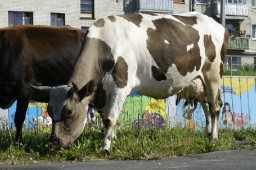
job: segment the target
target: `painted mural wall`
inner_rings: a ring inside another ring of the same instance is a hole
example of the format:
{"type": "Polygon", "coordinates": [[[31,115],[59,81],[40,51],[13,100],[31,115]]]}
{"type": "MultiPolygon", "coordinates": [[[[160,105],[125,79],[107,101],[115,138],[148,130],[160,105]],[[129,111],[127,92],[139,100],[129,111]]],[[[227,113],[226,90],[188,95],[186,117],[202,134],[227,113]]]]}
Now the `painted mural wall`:
{"type": "MultiPolygon", "coordinates": [[[[179,126],[194,130],[201,129],[205,126],[205,119],[203,109],[199,103],[195,109],[193,105],[185,108],[183,106],[185,101],[183,99],[176,107],[176,96],[172,96],[165,99],[161,99],[157,100],[146,96],[142,96],[137,94],[133,94],[128,97],[125,102],[119,117],[119,122],[127,123],[136,128],[145,127],[155,127],[159,129],[166,127],[172,127],[179,126]]],[[[256,127],[256,82],[255,84],[256,77],[236,77],[224,77],[222,81],[222,85],[220,88],[223,104],[220,115],[220,128],[228,128],[237,129],[246,128],[250,126],[256,127]]],[[[47,104],[45,103],[31,102],[28,109],[24,127],[30,130],[36,128],[44,130],[51,129],[52,121],[47,112],[47,104]]],[[[14,116],[16,108],[16,103],[14,103],[12,107],[7,110],[0,110],[0,129],[14,128],[14,116]]],[[[94,112],[96,118],[98,113],[94,112]]],[[[89,111],[93,113],[93,109],[89,111]]]]}

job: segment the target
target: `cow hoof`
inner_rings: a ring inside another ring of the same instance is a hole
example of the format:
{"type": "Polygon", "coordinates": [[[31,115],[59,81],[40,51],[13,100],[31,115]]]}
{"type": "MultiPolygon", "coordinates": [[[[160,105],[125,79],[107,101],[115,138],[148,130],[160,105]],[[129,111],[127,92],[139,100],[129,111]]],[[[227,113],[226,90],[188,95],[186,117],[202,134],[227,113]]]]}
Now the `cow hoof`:
{"type": "Polygon", "coordinates": [[[101,149],[101,154],[104,156],[110,155],[110,154],[109,150],[105,149],[101,149]]]}
{"type": "Polygon", "coordinates": [[[215,143],[219,141],[219,139],[218,138],[214,138],[212,139],[213,143],[215,143]]]}

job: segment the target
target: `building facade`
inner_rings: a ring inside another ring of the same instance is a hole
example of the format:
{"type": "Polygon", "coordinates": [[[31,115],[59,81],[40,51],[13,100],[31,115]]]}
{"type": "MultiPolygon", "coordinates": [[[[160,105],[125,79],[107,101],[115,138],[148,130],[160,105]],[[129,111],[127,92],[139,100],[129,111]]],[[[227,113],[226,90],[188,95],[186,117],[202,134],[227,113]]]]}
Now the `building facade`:
{"type": "MultiPolygon", "coordinates": [[[[56,26],[69,25],[73,27],[81,29],[85,31],[99,18],[107,15],[132,13],[136,11],[143,12],[157,12],[171,14],[176,14],[186,12],[193,10],[203,13],[214,18],[220,22],[221,10],[221,4],[220,0],[74,0],[70,1],[66,0],[43,0],[39,1],[31,0],[0,0],[0,28],[27,24],[56,26]]],[[[226,61],[225,62],[225,68],[229,70],[235,70],[240,69],[243,65],[252,66],[256,69],[256,0],[225,0],[225,24],[230,32],[230,36],[229,47],[226,61]]]]}
{"type": "Polygon", "coordinates": [[[0,0],[0,28],[3,27],[22,25],[26,24],[41,25],[47,25],[56,26],[69,25],[80,29],[89,27],[97,19],[104,16],[114,14],[124,14],[124,5],[123,1],[119,0],[71,0],[73,1],[65,0],[42,0],[38,1],[32,0],[22,0],[24,1],[16,0],[0,0]]]}

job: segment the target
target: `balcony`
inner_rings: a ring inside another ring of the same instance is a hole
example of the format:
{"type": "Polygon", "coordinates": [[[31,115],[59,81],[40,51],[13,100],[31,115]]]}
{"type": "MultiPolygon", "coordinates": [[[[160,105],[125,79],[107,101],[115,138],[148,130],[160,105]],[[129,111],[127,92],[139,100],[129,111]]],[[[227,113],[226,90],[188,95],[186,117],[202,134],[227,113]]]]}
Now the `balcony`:
{"type": "Polygon", "coordinates": [[[245,37],[236,37],[234,38],[229,38],[228,45],[228,49],[237,50],[242,50],[249,49],[249,38],[245,37]]]}
{"type": "Polygon", "coordinates": [[[173,0],[136,0],[136,10],[140,12],[151,12],[168,13],[172,13],[173,9],[173,0]]]}
{"type": "MultiPolygon", "coordinates": [[[[248,15],[248,4],[240,4],[226,3],[225,6],[225,14],[228,16],[238,16],[247,17],[248,15]]],[[[215,6],[215,15],[220,15],[221,13],[221,6],[220,2],[214,4],[215,6]]]]}

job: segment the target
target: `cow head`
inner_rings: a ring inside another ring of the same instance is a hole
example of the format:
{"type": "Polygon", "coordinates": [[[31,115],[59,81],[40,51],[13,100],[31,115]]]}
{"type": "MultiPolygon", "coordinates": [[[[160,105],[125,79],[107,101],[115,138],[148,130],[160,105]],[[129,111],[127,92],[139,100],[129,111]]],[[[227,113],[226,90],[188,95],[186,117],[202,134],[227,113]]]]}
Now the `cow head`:
{"type": "Polygon", "coordinates": [[[55,148],[61,147],[66,149],[70,148],[72,143],[80,136],[83,131],[86,122],[88,101],[86,97],[92,94],[94,90],[95,84],[94,86],[94,81],[89,81],[83,88],[79,89],[74,83],[72,87],[66,85],[53,87],[43,86],[35,86],[31,85],[35,90],[39,90],[41,94],[43,92],[49,94],[50,98],[48,105],[48,112],[52,119],[53,124],[52,128],[52,132],[50,138],[50,144],[55,148]]]}

